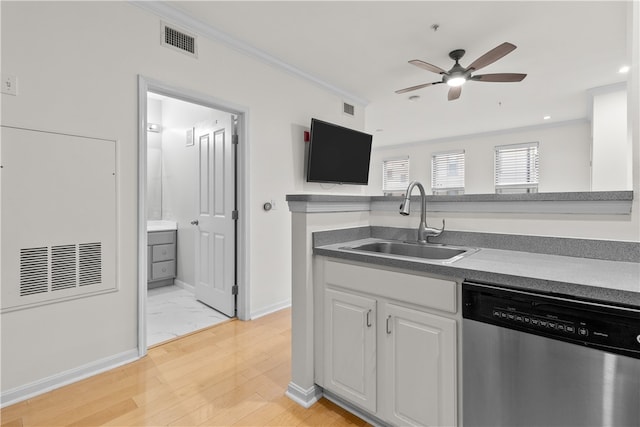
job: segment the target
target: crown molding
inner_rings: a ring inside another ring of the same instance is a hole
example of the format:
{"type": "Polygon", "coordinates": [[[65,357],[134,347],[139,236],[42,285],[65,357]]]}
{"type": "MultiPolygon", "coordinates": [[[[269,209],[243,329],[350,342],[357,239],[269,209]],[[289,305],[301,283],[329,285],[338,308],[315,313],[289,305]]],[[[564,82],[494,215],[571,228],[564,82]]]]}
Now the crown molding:
{"type": "Polygon", "coordinates": [[[338,95],[344,99],[364,107],[370,101],[340,88],[273,56],[266,52],[236,38],[204,22],[199,20],[164,2],[152,1],[142,1],[130,0],[129,3],[154,14],[162,19],[183,27],[184,29],[225,45],[232,49],[291,74],[308,81],[338,95]]]}

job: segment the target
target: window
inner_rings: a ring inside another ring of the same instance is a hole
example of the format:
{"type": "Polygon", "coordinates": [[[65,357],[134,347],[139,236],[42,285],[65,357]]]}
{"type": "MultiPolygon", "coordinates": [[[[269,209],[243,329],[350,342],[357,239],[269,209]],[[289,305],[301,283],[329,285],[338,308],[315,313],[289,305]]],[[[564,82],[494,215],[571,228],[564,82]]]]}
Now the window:
{"type": "Polygon", "coordinates": [[[439,153],[432,154],[432,175],[431,186],[433,194],[464,194],[464,188],[465,152],[462,150],[439,153]]]}
{"type": "Polygon", "coordinates": [[[409,184],[409,158],[404,156],[403,158],[399,158],[383,160],[383,165],[382,169],[383,173],[383,194],[393,193],[404,192],[407,188],[409,184]]]}
{"type": "Polygon", "coordinates": [[[538,142],[498,146],[495,147],[495,187],[497,193],[530,193],[537,192],[538,184],[538,171],[539,167],[538,154],[538,142]]]}

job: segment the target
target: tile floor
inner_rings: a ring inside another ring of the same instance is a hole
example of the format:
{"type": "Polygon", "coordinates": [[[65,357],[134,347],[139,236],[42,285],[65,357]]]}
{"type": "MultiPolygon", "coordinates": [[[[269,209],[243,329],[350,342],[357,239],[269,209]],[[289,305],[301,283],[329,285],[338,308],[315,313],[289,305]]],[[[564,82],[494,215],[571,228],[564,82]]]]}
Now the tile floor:
{"type": "Polygon", "coordinates": [[[224,315],[196,300],[194,294],[189,291],[177,286],[165,286],[148,290],[147,305],[147,345],[151,346],[200,329],[208,327],[229,319],[224,315]]]}

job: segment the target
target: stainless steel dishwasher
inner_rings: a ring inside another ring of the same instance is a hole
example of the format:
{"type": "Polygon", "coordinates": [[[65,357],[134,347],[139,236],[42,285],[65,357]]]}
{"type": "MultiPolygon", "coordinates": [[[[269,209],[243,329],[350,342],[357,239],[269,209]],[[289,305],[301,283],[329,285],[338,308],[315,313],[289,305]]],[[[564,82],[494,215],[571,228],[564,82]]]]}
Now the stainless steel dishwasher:
{"type": "Polygon", "coordinates": [[[463,306],[463,426],[564,426],[640,426],[640,309],[516,290],[492,285],[464,282],[462,286],[463,306]]]}

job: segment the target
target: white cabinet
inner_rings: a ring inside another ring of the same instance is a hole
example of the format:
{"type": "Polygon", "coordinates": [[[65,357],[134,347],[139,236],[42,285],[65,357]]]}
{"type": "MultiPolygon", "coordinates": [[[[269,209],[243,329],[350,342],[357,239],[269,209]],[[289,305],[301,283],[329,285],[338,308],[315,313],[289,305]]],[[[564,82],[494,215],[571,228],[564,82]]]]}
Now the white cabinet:
{"type": "Polygon", "coordinates": [[[324,329],[325,339],[325,386],[330,388],[334,393],[371,412],[375,413],[376,409],[376,335],[375,331],[376,301],[374,299],[335,290],[326,290],[325,295],[325,325],[324,329]]]}
{"type": "Polygon", "coordinates": [[[457,421],[457,361],[456,282],[424,276],[328,261],[324,264],[323,333],[323,352],[317,355],[323,358],[324,378],[323,385],[325,389],[374,416],[393,425],[440,426],[455,425],[457,421]],[[449,317],[441,312],[452,312],[449,317]]]}
{"type": "Polygon", "coordinates": [[[384,305],[383,316],[385,320],[385,338],[383,344],[385,355],[385,370],[381,390],[381,401],[384,405],[384,418],[393,424],[407,426],[442,426],[455,425],[456,401],[456,320],[408,308],[394,304],[388,303],[384,305]]]}

